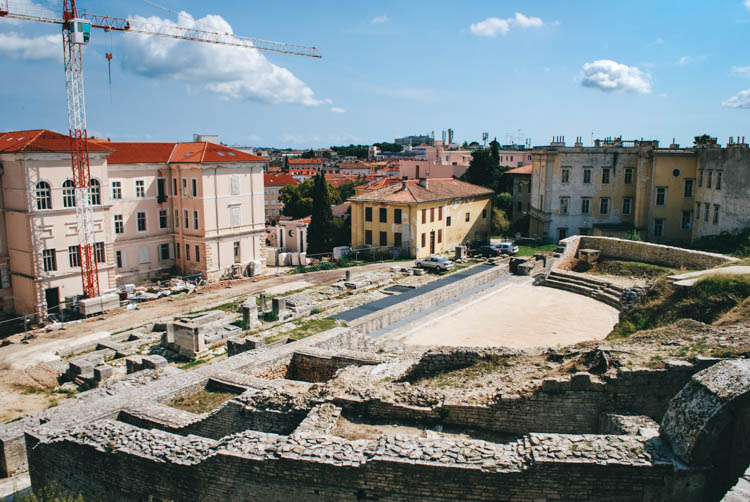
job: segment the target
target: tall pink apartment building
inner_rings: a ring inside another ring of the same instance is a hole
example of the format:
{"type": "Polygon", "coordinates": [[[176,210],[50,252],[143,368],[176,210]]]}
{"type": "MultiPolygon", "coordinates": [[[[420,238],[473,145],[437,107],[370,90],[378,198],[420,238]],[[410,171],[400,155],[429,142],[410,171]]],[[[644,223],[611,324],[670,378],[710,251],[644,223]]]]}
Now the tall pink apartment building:
{"type": "MultiPolygon", "coordinates": [[[[127,143],[89,140],[91,179],[90,199],[94,208],[94,236],[100,288],[103,293],[120,285],[161,277],[165,272],[180,275],[201,274],[209,280],[218,279],[238,263],[243,267],[265,265],[264,234],[263,170],[268,160],[217,144],[205,142],[179,143],[127,143]]],[[[19,314],[36,314],[41,318],[58,310],[66,299],[82,293],[69,136],[45,130],[0,133],[0,295],[2,310],[19,314]]]]}

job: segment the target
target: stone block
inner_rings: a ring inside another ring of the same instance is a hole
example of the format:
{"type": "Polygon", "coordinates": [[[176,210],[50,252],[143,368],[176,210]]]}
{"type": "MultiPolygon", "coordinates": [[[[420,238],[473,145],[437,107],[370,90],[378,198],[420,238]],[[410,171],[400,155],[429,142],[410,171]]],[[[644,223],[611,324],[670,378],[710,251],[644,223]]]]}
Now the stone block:
{"type": "Polygon", "coordinates": [[[70,361],[69,366],[68,373],[73,376],[83,375],[87,375],[92,373],[94,368],[94,364],[90,360],[86,358],[80,358],[70,361]]]}
{"type": "Polygon", "coordinates": [[[168,365],[168,361],[164,357],[157,355],[150,355],[142,358],[143,365],[143,369],[154,369],[156,370],[164,368],[168,365]]]}
{"type": "Polygon", "coordinates": [[[586,372],[578,372],[572,376],[570,381],[571,385],[571,390],[590,390],[592,387],[591,374],[586,372]]]}
{"type": "Polygon", "coordinates": [[[112,377],[114,373],[113,367],[107,364],[103,364],[95,367],[93,371],[94,371],[94,378],[97,382],[101,382],[106,380],[112,377]]]}
{"type": "Polygon", "coordinates": [[[126,358],[125,363],[126,361],[126,370],[127,374],[129,374],[143,370],[143,358],[140,356],[132,356],[126,358]]]}

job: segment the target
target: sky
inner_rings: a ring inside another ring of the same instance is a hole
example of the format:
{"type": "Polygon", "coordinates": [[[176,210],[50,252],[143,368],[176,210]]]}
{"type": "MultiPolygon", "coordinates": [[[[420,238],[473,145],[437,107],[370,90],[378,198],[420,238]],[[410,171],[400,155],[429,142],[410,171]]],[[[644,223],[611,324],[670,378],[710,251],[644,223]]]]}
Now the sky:
{"type": "MultiPolygon", "coordinates": [[[[317,47],[322,59],[130,34],[94,30],[83,57],[89,134],[118,141],[191,141],[193,133],[216,134],[226,144],[299,148],[392,141],[400,136],[454,130],[458,142],[480,140],[484,130],[504,144],[529,138],[533,145],[549,144],[553,136],[564,136],[569,144],[579,135],[587,145],[594,138],[657,139],[665,146],[673,141],[689,147],[694,136],[707,133],[726,143],[729,136],[750,136],[750,0],[597,2],[591,1],[375,1],[200,2],[171,0],[145,1],[79,0],[78,10],[160,24],[169,24],[317,47]],[[108,81],[107,52],[112,53],[112,85],[108,81]]],[[[4,62],[0,85],[0,131],[44,128],[68,132],[60,29],[58,25],[0,19],[0,61],[4,62]]],[[[62,0],[1,0],[13,11],[32,10],[61,18],[62,0]]]]}

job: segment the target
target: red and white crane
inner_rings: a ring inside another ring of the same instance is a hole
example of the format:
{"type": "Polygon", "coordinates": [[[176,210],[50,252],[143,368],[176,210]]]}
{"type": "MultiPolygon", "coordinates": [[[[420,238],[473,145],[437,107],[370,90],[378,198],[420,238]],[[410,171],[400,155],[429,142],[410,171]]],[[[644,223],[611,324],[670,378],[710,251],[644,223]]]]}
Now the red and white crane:
{"type": "Polygon", "coordinates": [[[92,27],[110,31],[129,32],[199,42],[224,45],[317,58],[321,57],[316,48],[239,36],[229,33],[221,33],[169,25],[163,25],[108,16],[86,14],[79,15],[75,0],[63,0],[63,18],[49,17],[49,11],[32,3],[15,0],[0,0],[0,18],[4,17],[62,25],[66,91],[73,177],[75,188],[77,227],[80,244],[80,261],[84,296],[91,298],[99,296],[98,268],[95,257],[93,227],[93,210],[89,194],[91,180],[90,175],[82,61],[82,47],[88,44],[92,27]]]}

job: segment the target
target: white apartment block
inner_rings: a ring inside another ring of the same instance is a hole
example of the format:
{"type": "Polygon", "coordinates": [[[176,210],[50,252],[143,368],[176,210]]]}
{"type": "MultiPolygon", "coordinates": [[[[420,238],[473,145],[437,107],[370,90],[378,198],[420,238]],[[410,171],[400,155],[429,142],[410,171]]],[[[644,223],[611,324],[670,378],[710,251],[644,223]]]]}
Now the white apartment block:
{"type": "MultiPolygon", "coordinates": [[[[247,267],[254,261],[265,265],[264,234],[263,170],[268,160],[209,142],[181,143],[123,143],[91,140],[89,144],[96,250],[100,291],[105,292],[124,284],[159,278],[173,274],[182,276],[200,274],[210,280],[218,279],[236,264],[247,267]]],[[[37,314],[42,318],[48,313],[54,313],[65,299],[82,294],[81,271],[77,256],[78,239],[68,137],[51,131],[35,130],[0,134],[0,212],[0,295],[3,310],[20,314],[37,314]]]]}

